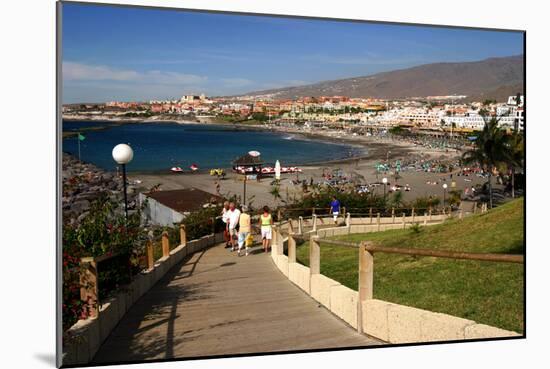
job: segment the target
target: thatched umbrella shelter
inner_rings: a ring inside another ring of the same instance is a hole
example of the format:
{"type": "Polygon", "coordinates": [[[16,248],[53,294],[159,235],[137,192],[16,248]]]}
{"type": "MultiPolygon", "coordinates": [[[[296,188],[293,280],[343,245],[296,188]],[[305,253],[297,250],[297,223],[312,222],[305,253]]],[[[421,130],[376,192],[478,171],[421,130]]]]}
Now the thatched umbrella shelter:
{"type": "Polygon", "coordinates": [[[261,159],[259,151],[251,151],[246,154],[238,158],[233,161],[233,170],[240,173],[244,174],[243,183],[243,204],[246,204],[246,186],[247,178],[248,174],[256,174],[258,181],[259,181],[262,172],[261,168],[264,163],[261,159]]]}
{"type": "Polygon", "coordinates": [[[251,151],[233,161],[233,170],[239,172],[241,171],[237,168],[243,168],[245,171],[245,173],[257,174],[261,174],[261,168],[264,163],[261,158],[260,154],[257,152],[251,151]],[[251,153],[256,154],[258,155],[251,155],[251,153]]]}

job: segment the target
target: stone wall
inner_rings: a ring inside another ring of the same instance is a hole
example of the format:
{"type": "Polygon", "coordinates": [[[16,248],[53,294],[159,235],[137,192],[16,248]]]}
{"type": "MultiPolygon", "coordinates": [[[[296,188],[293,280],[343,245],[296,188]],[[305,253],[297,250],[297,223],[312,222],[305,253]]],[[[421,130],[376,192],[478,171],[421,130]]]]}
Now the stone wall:
{"type": "Polygon", "coordinates": [[[171,250],[169,256],[159,259],[151,270],[145,271],[137,275],[127,288],[108,299],[101,301],[98,317],[80,320],[68,330],[66,336],[71,337],[69,341],[63,343],[63,365],[84,365],[90,362],[101,345],[132,305],[163,277],[173,266],[183,261],[186,256],[223,241],[223,233],[218,233],[202,237],[202,238],[190,241],[171,250]]]}
{"type": "MultiPolygon", "coordinates": [[[[375,299],[367,299],[359,304],[358,297],[358,292],[348,288],[336,281],[320,274],[311,274],[310,269],[298,263],[289,263],[287,256],[274,253],[272,257],[274,263],[281,272],[293,283],[349,325],[368,335],[390,343],[411,343],[505,337],[520,337],[518,333],[478,323],[474,321],[457,317],[375,299]]],[[[367,228],[371,231],[371,226],[360,225],[349,227],[338,227],[321,229],[316,232],[319,237],[328,237],[351,233],[365,233],[367,228]]],[[[382,229],[391,229],[394,224],[384,224],[382,229]]]]}
{"type": "Polygon", "coordinates": [[[374,299],[362,302],[362,318],[363,332],[369,335],[391,343],[404,343],[427,342],[485,338],[521,336],[517,333],[481,324],[474,321],[449,315],[401,305],[374,299]]]}

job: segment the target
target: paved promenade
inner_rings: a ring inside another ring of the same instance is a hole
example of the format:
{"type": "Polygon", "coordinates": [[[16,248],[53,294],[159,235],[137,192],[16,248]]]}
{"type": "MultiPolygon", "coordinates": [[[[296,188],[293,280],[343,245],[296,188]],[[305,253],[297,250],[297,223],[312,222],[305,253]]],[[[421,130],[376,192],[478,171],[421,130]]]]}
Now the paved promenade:
{"type": "Polygon", "coordinates": [[[184,263],[177,265],[130,309],[102,346],[94,358],[92,364],[126,361],[164,359],[296,350],[375,345],[380,342],[360,334],[328,311],[294,285],[278,271],[268,255],[258,250],[246,257],[239,257],[219,245],[194,254],[184,263]]]}

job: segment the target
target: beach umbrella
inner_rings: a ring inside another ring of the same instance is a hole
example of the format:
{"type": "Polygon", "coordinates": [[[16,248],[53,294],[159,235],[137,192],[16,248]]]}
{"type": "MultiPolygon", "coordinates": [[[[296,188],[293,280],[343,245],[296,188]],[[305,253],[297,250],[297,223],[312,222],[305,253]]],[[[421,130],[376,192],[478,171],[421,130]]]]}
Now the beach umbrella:
{"type": "Polygon", "coordinates": [[[276,180],[280,180],[281,170],[281,166],[279,160],[276,160],[275,167],[275,176],[276,180]]]}

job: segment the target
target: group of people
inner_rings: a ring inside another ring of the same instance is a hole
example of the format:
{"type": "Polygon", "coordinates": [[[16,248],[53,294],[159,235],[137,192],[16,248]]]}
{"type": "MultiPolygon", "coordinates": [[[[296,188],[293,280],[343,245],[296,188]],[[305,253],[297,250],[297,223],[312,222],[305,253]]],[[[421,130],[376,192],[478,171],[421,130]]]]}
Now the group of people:
{"type": "MultiPolygon", "coordinates": [[[[225,225],[225,230],[224,232],[226,244],[226,248],[230,248],[230,251],[237,251],[237,256],[242,256],[241,252],[244,248],[244,255],[248,256],[253,243],[253,228],[251,222],[251,217],[248,211],[248,207],[244,204],[240,206],[240,210],[237,208],[235,203],[226,201],[222,210],[222,219],[225,225]]],[[[271,245],[273,220],[268,207],[264,205],[262,214],[260,216],[259,225],[264,253],[270,251],[271,245]]]]}
{"type": "MultiPolygon", "coordinates": [[[[247,257],[253,244],[253,230],[251,216],[248,211],[248,207],[244,204],[237,208],[235,202],[225,201],[222,211],[222,220],[225,225],[224,235],[225,235],[226,248],[230,248],[230,251],[237,251],[237,256],[242,256],[242,250],[247,257]]],[[[263,249],[266,253],[270,251],[271,247],[273,219],[268,206],[264,206],[260,215],[258,226],[259,226],[263,249]]],[[[333,195],[330,207],[330,211],[336,224],[340,209],[340,203],[333,195]]]]}

